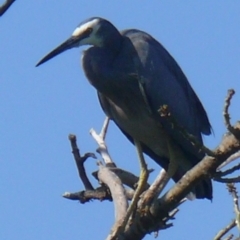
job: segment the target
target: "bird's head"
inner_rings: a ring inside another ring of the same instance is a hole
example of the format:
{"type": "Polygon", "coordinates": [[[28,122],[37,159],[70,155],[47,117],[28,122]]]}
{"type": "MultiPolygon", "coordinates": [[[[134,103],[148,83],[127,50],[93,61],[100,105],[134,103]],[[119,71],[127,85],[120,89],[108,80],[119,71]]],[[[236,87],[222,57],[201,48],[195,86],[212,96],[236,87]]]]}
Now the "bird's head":
{"type": "Polygon", "coordinates": [[[92,45],[98,47],[103,47],[110,44],[112,40],[116,40],[119,35],[120,37],[120,34],[116,28],[108,21],[102,18],[97,17],[93,17],[80,23],[77,27],[73,32],[69,39],[68,39],[48,54],[42,59],[38,62],[36,66],[40,65],[61,53],[67,50],[75,47],[79,47],[85,45],[92,45]]]}

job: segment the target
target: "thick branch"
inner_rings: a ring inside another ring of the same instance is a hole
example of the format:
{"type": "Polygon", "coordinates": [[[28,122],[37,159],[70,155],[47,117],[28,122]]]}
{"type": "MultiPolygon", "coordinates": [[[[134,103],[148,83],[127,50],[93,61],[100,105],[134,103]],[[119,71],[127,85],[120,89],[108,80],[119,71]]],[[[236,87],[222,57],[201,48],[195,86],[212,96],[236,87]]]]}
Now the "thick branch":
{"type": "MultiPolygon", "coordinates": [[[[139,178],[130,172],[127,171],[116,167],[109,167],[109,169],[117,175],[121,180],[123,184],[133,189],[136,189],[139,178]]],[[[98,180],[98,171],[96,171],[91,174],[98,180]]],[[[147,183],[144,190],[147,190],[150,186],[151,185],[147,183]]],[[[152,171],[150,168],[149,173],[152,171]]]]}
{"type": "MultiPolygon", "coordinates": [[[[163,228],[165,222],[163,220],[168,217],[168,213],[177,207],[179,203],[190,191],[204,176],[207,177],[214,175],[216,168],[230,156],[234,153],[240,150],[240,142],[231,134],[226,134],[218,148],[214,152],[215,158],[207,156],[198,164],[192,169],[184,175],[182,179],[160,199],[155,202],[150,209],[150,214],[144,214],[140,212],[136,215],[135,220],[131,226],[127,226],[124,236],[124,240],[133,239],[139,240],[144,238],[143,237],[150,232],[156,231],[160,228],[163,228]]],[[[240,129],[240,122],[235,125],[235,129],[240,129]]]]}
{"type": "Polygon", "coordinates": [[[103,165],[99,162],[99,164],[98,179],[109,187],[114,204],[115,210],[115,224],[117,224],[121,223],[125,216],[127,211],[128,205],[128,201],[121,181],[117,176],[117,175],[112,172],[109,168],[103,165]]]}
{"type": "MultiPolygon", "coordinates": [[[[214,152],[199,144],[194,137],[186,133],[185,130],[178,126],[174,119],[170,119],[171,123],[173,121],[180,132],[196,146],[211,156],[207,156],[193,168],[185,174],[175,186],[167,192],[164,196],[159,199],[154,199],[154,193],[145,199],[145,203],[150,203],[149,209],[144,207],[145,204],[140,204],[134,216],[134,220],[126,226],[125,230],[119,239],[129,240],[131,239],[140,240],[147,234],[161,229],[165,229],[172,225],[166,222],[171,218],[171,213],[181,203],[183,198],[189,193],[196,184],[204,178],[208,178],[217,176],[216,169],[228,158],[233,154],[240,150],[240,143],[238,135],[240,131],[240,123],[238,122],[235,126],[231,128],[231,133],[225,134],[221,143],[214,152]]],[[[99,148],[103,150],[102,156],[109,158],[105,163],[112,162],[109,156],[104,140],[105,133],[102,130],[102,134],[98,135],[93,131],[92,132],[94,137],[101,147],[99,148]]],[[[150,191],[153,190],[157,192],[157,186],[153,185],[152,190],[150,186],[150,191]]],[[[123,192],[120,196],[124,196],[123,192]]],[[[229,104],[226,111],[228,111],[229,104]]],[[[111,184],[111,182],[106,184],[111,184]]]]}
{"type": "MultiPolygon", "coordinates": [[[[179,182],[167,193],[160,199],[157,205],[157,209],[155,209],[154,213],[164,210],[164,211],[168,212],[173,209],[178,202],[185,197],[188,192],[205,176],[214,175],[216,168],[230,156],[235,152],[240,150],[240,143],[232,134],[228,134],[224,136],[224,137],[221,143],[218,148],[214,152],[216,157],[214,158],[207,156],[198,164],[194,168],[187,172],[179,182]]],[[[237,123],[235,127],[236,129],[240,129],[240,123],[237,123]]]]}
{"type": "Polygon", "coordinates": [[[162,169],[155,180],[148,189],[143,196],[141,200],[141,205],[139,206],[144,206],[149,205],[155,200],[156,200],[165,186],[167,184],[165,184],[168,179],[168,175],[166,171],[163,169],[162,169]]]}

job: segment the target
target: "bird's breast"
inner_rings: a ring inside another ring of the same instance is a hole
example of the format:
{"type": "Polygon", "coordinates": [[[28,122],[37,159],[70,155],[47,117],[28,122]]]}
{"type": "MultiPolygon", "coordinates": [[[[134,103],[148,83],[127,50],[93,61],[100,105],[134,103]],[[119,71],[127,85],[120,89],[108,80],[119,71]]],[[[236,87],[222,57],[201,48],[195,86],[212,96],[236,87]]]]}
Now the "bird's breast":
{"type": "Polygon", "coordinates": [[[115,104],[111,104],[111,110],[110,116],[122,130],[129,134],[132,138],[137,140],[143,143],[151,149],[155,153],[160,156],[169,157],[168,150],[168,143],[169,135],[165,132],[160,123],[153,118],[150,113],[146,114],[146,113],[134,115],[126,114],[126,112],[115,104]]]}
{"type": "Polygon", "coordinates": [[[146,102],[140,87],[138,74],[141,69],[139,61],[136,61],[137,55],[124,53],[121,57],[115,58],[113,62],[110,61],[110,58],[103,49],[93,47],[84,52],[82,62],[85,73],[89,81],[99,93],[101,104],[106,114],[112,119],[113,119],[120,128],[134,139],[143,143],[155,153],[160,156],[168,157],[168,141],[169,137],[160,124],[153,116],[150,112],[148,104],[146,102]]]}

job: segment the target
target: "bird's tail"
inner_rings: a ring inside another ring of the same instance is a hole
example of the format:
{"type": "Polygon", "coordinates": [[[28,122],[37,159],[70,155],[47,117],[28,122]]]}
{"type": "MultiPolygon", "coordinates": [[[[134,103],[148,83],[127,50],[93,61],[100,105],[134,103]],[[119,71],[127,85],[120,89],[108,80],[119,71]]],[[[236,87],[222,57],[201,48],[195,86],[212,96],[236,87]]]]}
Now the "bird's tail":
{"type": "MultiPolygon", "coordinates": [[[[192,193],[194,194],[197,199],[202,199],[206,198],[210,200],[212,200],[212,192],[213,194],[212,182],[210,178],[204,178],[192,189],[192,193]]],[[[187,172],[180,168],[179,168],[175,174],[174,173],[173,180],[176,182],[178,182],[186,173],[187,172]]],[[[159,158],[158,159],[159,161],[159,158]]]]}
{"type": "MultiPolygon", "coordinates": [[[[213,193],[212,183],[210,178],[204,178],[193,188],[192,192],[195,196],[198,199],[202,199],[206,198],[210,200],[212,199],[212,191],[213,193]]],[[[152,151],[150,149],[143,145],[143,148],[144,152],[157,162],[158,164],[166,170],[168,169],[169,159],[168,159],[164,157],[160,157],[157,155],[152,151]]],[[[175,182],[177,182],[185,175],[187,170],[182,168],[178,168],[177,172],[175,173],[173,177],[172,177],[175,182]]],[[[193,168],[200,160],[195,158],[195,156],[188,154],[189,159],[193,160],[195,161],[190,162],[193,168]]]]}
{"type": "Polygon", "coordinates": [[[201,182],[197,184],[195,188],[194,187],[194,192],[196,196],[196,198],[201,199],[206,198],[212,200],[212,192],[213,192],[211,179],[209,178],[207,179],[205,179],[201,180],[201,182]]]}

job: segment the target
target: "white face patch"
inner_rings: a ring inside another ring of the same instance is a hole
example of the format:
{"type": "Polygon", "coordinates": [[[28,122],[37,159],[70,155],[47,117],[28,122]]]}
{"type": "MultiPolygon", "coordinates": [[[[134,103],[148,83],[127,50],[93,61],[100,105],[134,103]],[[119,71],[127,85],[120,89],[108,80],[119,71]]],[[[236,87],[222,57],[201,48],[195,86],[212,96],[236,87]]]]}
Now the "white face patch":
{"type": "Polygon", "coordinates": [[[97,31],[99,27],[98,22],[99,24],[99,19],[93,19],[93,20],[82,25],[76,28],[72,34],[72,36],[78,36],[82,34],[84,32],[89,28],[92,28],[94,33],[94,30],[96,30],[95,32],[97,31]]]}
{"type": "Polygon", "coordinates": [[[96,37],[96,33],[98,30],[100,26],[99,21],[99,19],[94,19],[76,28],[72,34],[72,36],[76,37],[79,36],[83,33],[89,28],[93,28],[91,29],[93,30],[89,37],[83,39],[79,42],[79,46],[87,44],[91,45],[100,46],[101,44],[101,40],[96,37]]]}

